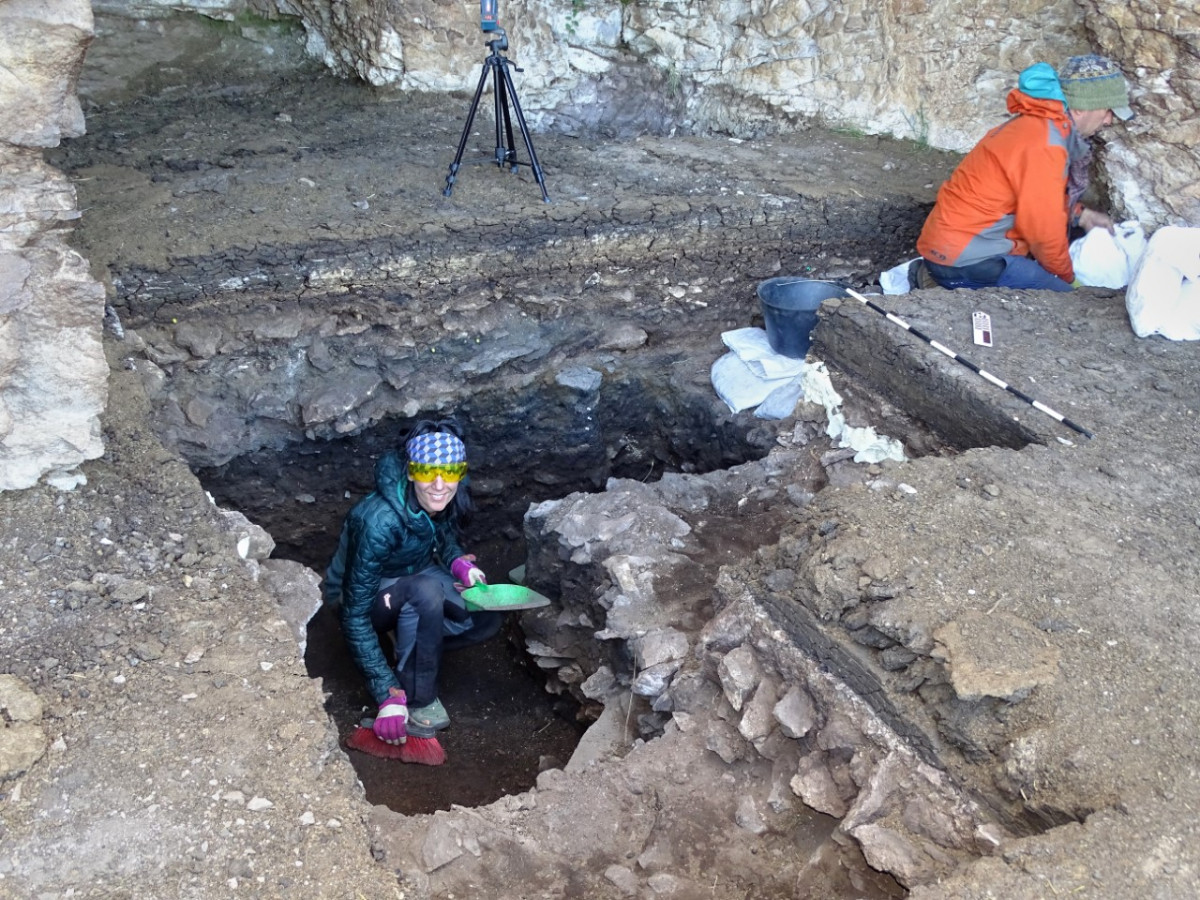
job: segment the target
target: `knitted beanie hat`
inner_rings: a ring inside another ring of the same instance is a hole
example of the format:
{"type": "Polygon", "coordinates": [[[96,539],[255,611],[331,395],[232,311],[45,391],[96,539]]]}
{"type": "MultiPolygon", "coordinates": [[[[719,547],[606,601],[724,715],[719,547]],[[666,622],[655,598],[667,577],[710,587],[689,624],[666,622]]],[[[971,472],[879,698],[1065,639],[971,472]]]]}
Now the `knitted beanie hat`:
{"type": "Polygon", "coordinates": [[[1121,71],[1110,59],[1094,54],[1070,57],[1058,72],[1059,80],[1069,109],[1082,111],[1091,110],[1111,110],[1116,117],[1125,121],[1132,119],[1134,114],[1129,105],[1128,87],[1121,71]]]}

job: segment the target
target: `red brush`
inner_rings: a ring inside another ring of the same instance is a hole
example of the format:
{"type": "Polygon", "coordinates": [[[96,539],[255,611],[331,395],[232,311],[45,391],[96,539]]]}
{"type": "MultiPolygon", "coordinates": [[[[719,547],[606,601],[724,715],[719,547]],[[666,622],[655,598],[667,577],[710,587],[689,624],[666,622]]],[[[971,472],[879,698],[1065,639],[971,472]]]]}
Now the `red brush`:
{"type": "Polygon", "coordinates": [[[404,744],[395,745],[386,743],[378,738],[370,728],[357,727],[344,741],[345,746],[380,758],[397,759],[403,762],[437,767],[445,762],[445,752],[437,738],[421,738],[409,736],[404,744]]]}

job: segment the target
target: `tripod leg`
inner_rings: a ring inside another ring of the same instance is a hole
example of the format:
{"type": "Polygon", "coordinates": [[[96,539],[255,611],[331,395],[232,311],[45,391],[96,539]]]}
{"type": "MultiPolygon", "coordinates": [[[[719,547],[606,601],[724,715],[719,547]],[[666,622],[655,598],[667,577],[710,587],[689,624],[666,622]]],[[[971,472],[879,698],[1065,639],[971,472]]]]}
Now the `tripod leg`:
{"type": "MultiPolygon", "coordinates": [[[[544,176],[536,155],[529,132],[517,95],[508,66],[509,60],[502,58],[500,64],[510,100],[529,156],[531,169],[538,184],[545,202],[551,202],[545,186],[544,176]]],[[[509,130],[509,141],[511,147],[512,141],[511,124],[509,130]]]]}
{"type": "MultiPolygon", "coordinates": [[[[506,86],[506,79],[497,78],[497,96],[504,98],[499,106],[502,111],[505,137],[505,145],[507,152],[505,159],[510,166],[510,172],[514,173],[518,172],[518,164],[511,117],[508,101],[508,94],[506,86]]],[[[497,130],[499,135],[500,121],[498,117],[497,122],[497,130]]]]}
{"type": "Polygon", "coordinates": [[[489,67],[495,71],[495,67],[490,57],[484,64],[457,149],[456,155],[449,169],[443,194],[449,198],[453,188],[473,122],[486,81],[489,67]]]}
{"type": "Polygon", "coordinates": [[[508,120],[508,113],[504,81],[501,74],[502,60],[493,70],[493,88],[495,132],[495,161],[498,167],[502,168],[507,164],[511,165],[513,161],[513,144],[511,126],[508,127],[507,143],[504,139],[504,126],[508,120]]]}

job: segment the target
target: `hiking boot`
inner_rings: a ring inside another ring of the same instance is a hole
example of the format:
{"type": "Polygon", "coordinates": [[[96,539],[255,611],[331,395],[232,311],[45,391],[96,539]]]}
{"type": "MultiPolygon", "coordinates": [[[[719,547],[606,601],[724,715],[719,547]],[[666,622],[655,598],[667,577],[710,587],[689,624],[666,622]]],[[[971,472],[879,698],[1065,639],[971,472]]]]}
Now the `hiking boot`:
{"type": "Polygon", "coordinates": [[[438,699],[423,707],[415,708],[410,707],[407,728],[407,732],[409,736],[421,738],[430,738],[435,737],[438,731],[449,727],[450,721],[447,711],[438,699]]]}
{"type": "Polygon", "coordinates": [[[933,278],[923,258],[919,258],[910,265],[909,272],[909,281],[910,289],[924,289],[941,287],[933,278]]]}

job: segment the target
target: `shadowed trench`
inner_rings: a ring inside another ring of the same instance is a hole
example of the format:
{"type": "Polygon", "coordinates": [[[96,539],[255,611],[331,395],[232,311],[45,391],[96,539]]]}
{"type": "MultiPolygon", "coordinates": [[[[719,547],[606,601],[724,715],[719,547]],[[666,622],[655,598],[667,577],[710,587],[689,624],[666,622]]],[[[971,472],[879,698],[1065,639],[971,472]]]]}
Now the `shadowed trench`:
{"type": "MultiPolygon", "coordinates": [[[[669,471],[702,472],[755,458],[763,452],[745,431],[710,419],[710,398],[662,390],[661,386],[632,380],[608,389],[592,383],[534,391],[521,398],[487,396],[465,401],[460,414],[471,463],[471,488],[476,510],[465,530],[464,547],[477,555],[492,584],[518,580],[527,555],[522,520],[529,505],[578,491],[601,490],[609,477],[652,481],[669,471]],[[481,409],[511,409],[511,419],[483,413],[481,409]],[[657,408],[662,415],[646,416],[648,408],[657,408]]],[[[565,766],[591,716],[568,694],[548,694],[543,674],[525,652],[518,616],[508,615],[499,635],[483,644],[448,653],[442,663],[442,699],[451,715],[452,727],[440,735],[448,760],[441,767],[405,766],[347,750],[371,801],[404,813],[426,813],[456,805],[477,806],[530,788],[540,770],[565,766]]],[[[273,556],[301,562],[321,574],[333,553],[345,511],[373,488],[374,464],[383,453],[398,444],[414,420],[392,420],[341,441],[313,442],[245,454],[220,467],[199,470],[202,483],[222,508],[236,508],[271,534],[277,545],[273,556]]],[[[329,712],[343,738],[375,708],[343,642],[335,614],[322,607],[310,622],[306,663],[311,676],[323,679],[329,712]]]]}

